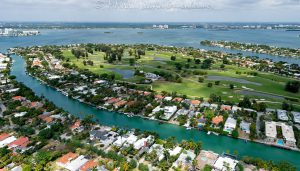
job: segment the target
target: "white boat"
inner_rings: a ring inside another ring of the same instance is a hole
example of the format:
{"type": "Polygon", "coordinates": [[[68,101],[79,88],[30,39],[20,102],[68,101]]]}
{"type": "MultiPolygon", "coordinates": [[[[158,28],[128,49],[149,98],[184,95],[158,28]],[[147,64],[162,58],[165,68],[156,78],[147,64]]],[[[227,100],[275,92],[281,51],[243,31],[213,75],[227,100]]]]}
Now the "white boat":
{"type": "Polygon", "coordinates": [[[212,131],[213,134],[219,136],[219,133],[213,132],[212,131]]]}
{"type": "Polygon", "coordinates": [[[209,131],[208,130],[207,135],[210,135],[211,133],[211,131],[209,131]]]}
{"type": "Polygon", "coordinates": [[[191,127],[187,127],[186,130],[191,130],[191,127]]]}

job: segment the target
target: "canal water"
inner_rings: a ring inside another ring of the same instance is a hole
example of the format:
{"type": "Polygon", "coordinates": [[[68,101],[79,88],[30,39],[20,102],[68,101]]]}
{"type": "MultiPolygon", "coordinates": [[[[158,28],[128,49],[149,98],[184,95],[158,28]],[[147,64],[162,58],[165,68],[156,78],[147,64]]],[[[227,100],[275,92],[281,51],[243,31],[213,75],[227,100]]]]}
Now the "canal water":
{"type": "Polygon", "coordinates": [[[278,161],[285,160],[293,164],[300,170],[300,153],[260,144],[251,142],[246,143],[242,140],[233,139],[228,137],[222,136],[208,135],[204,132],[196,130],[187,130],[183,127],[170,124],[160,124],[160,122],[143,119],[139,117],[128,117],[119,113],[100,110],[65,96],[54,89],[44,84],[32,77],[26,74],[25,69],[25,62],[23,58],[13,55],[14,63],[12,67],[11,74],[16,76],[16,80],[23,83],[34,91],[37,95],[41,96],[42,95],[49,100],[55,103],[57,106],[62,108],[76,116],[82,118],[89,114],[95,115],[95,118],[99,120],[100,124],[111,126],[116,126],[130,129],[134,128],[142,130],[152,131],[158,133],[161,138],[166,138],[174,135],[178,141],[185,140],[203,141],[203,149],[207,150],[211,150],[218,153],[227,152],[233,153],[237,151],[240,157],[245,156],[259,157],[268,160],[278,161]]]}

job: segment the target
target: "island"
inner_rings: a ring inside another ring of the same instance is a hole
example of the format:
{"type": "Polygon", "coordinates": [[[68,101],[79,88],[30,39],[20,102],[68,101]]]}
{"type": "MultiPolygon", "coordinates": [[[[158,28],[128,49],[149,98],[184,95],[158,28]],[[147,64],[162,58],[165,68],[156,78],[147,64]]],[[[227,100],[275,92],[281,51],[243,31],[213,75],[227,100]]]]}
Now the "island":
{"type": "Polygon", "coordinates": [[[268,54],[272,55],[288,57],[299,58],[300,56],[300,49],[298,49],[279,47],[266,45],[247,43],[234,42],[226,41],[216,41],[204,40],[206,41],[201,41],[201,44],[207,46],[212,46],[224,48],[233,49],[237,50],[253,52],[258,53],[268,54]]]}

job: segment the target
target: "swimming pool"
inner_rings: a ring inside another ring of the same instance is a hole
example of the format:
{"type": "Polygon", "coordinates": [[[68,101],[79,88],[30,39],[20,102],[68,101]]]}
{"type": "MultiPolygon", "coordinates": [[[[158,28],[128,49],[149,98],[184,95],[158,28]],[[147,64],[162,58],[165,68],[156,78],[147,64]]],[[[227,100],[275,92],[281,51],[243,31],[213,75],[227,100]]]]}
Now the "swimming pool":
{"type": "Polygon", "coordinates": [[[284,146],[284,141],[282,139],[278,139],[277,141],[277,145],[284,146]]]}

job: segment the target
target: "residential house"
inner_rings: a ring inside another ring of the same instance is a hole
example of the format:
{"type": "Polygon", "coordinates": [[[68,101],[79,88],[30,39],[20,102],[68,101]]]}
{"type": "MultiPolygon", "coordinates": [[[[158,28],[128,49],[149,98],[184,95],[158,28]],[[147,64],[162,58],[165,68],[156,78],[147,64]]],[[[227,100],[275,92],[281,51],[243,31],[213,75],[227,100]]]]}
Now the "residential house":
{"type": "Polygon", "coordinates": [[[178,146],[177,146],[171,150],[170,148],[168,151],[170,155],[171,156],[175,156],[179,154],[182,150],[182,148],[178,146]]]}
{"type": "Polygon", "coordinates": [[[285,110],[283,110],[277,109],[277,116],[279,120],[284,121],[288,121],[289,119],[287,115],[287,111],[285,110]]]}
{"type": "Polygon", "coordinates": [[[22,101],[26,100],[26,98],[21,96],[16,96],[12,97],[12,100],[17,101],[22,101]]]}
{"type": "Polygon", "coordinates": [[[180,155],[177,160],[173,163],[173,166],[178,167],[181,165],[183,168],[187,168],[185,167],[192,169],[191,166],[192,168],[192,162],[195,158],[196,156],[194,152],[190,150],[184,150],[180,155]]]}
{"type": "Polygon", "coordinates": [[[79,155],[75,153],[70,152],[66,154],[59,158],[56,162],[57,165],[61,167],[66,168],[67,165],[72,161],[78,157],[79,155]]]}
{"type": "Polygon", "coordinates": [[[250,134],[250,126],[251,124],[247,122],[243,121],[240,123],[240,129],[245,132],[245,133],[250,134]]]}
{"type": "Polygon", "coordinates": [[[300,124],[300,112],[291,111],[293,112],[290,113],[293,115],[294,122],[300,124]]]}
{"type": "Polygon", "coordinates": [[[97,161],[93,160],[90,160],[86,162],[80,169],[80,171],[91,171],[98,166],[98,165],[97,161]]]}
{"type": "Polygon", "coordinates": [[[85,158],[85,156],[81,155],[79,156],[75,159],[71,161],[67,164],[65,168],[71,171],[77,171],[88,162],[88,159],[85,158]]]}
{"type": "Polygon", "coordinates": [[[78,120],[70,127],[71,131],[75,132],[73,131],[81,132],[85,129],[84,128],[81,124],[81,122],[82,121],[78,120]]]}
{"type": "Polygon", "coordinates": [[[215,163],[214,163],[213,167],[214,167],[216,171],[235,171],[235,168],[238,163],[238,161],[229,157],[223,156],[225,157],[219,157],[215,163]]]}
{"type": "Polygon", "coordinates": [[[223,116],[221,115],[217,116],[216,116],[212,118],[212,122],[211,123],[215,125],[219,125],[220,123],[224,121],[223,118],[223,116]]]}
{"type": "Polygon", "coordinates": [[[158,157],[158,160],[161,161],[164,157],[164,153],[163,155],[164,149],[163,145],[159,144],[155,144],[153,145],[152,145],[148,152],[148,153],[152,153],[150,152],[155,151],[158,157]]]}
{"type": "Polygon", "coordinates": [[[228,111],[232,110],[231,109],[231,106],[229,105],[221,105],[221,110],[228,111]]]}
{"type": "Polygon", "coordinates": [[[236,119],[232,118],[233,117],[228,117],[224,125],[224,129],[222,129],[226,132],[227,132],[231,134],[232,132],[236,127],[237,122],[236,119]]]}
{"type": "Polygon", "coordinates": [[[165,106],[164,109],[164,115],[163,119],[168,120],[170,119],[177,110],[177,106],[165,106]]]}
{"type": "Polygon", "coordinates": [[[266,139],[268,142],[272,142],[272,143],[277,139],[277,135],[276,122],[267,122],[269,121],[265,122],[265,131],[266,139]]]}
{"type": "Polygon", "coordinates": [[[183,101],[183,98],[177,97],[175,97],[172,101],[181,103],[179,102],[183,101]]]}
{"type": "Polygon", "coordinates": [[[199,170],[203,170],[206,165],[213,166],[216,161],[217,160],[219,155],[218,154],[211,151],[209,151],[201,150],[200,154],[198,155],[196,159],[197,161],[197,169],[199,170]]]}
{"type": "Polygon", "coordinates": [[[2,148],[15,141],[16,139],[16,137],[12,136],[11,136],[4,138],[3,136],[3,140],[0,141],[0,148],[2,148]]]}
{"type": "Polygon", "coordinates": [[[27,148],[28,143],[29,145],[29,138],[27,137],[21,137],[17,139],[9,144],[8,147],[9,149],[13,149],[14,151],[19,150],[23,151],[22,152],[26,150],[27,148]]]}
{"type": "Polygon", "coordinates": [[[123,100],[122,100],[120,101],[119,101],[113,104],[114,108],[117,109],[118,109],[126,105],[127,101],[123,100]]]}

